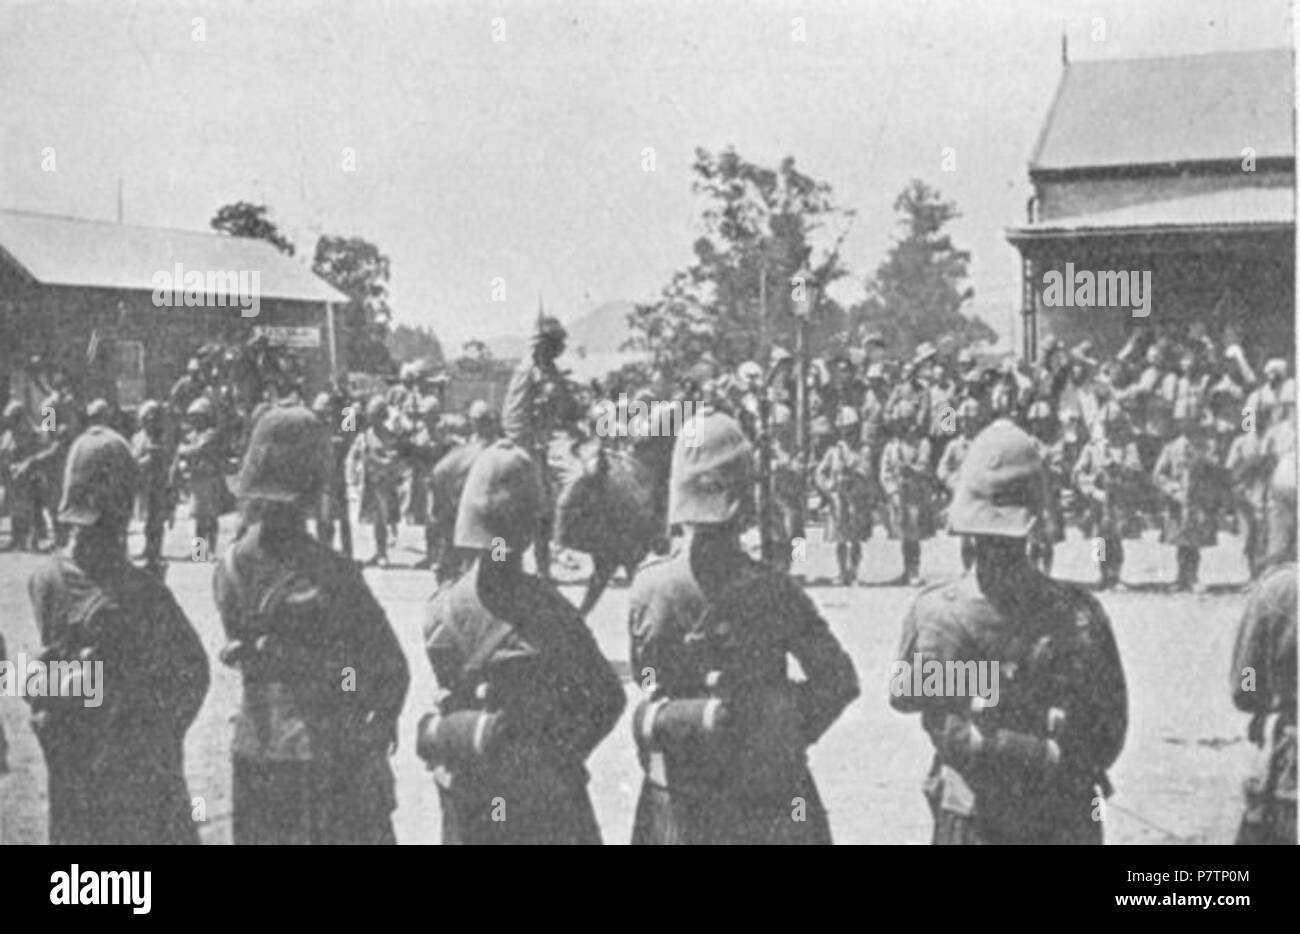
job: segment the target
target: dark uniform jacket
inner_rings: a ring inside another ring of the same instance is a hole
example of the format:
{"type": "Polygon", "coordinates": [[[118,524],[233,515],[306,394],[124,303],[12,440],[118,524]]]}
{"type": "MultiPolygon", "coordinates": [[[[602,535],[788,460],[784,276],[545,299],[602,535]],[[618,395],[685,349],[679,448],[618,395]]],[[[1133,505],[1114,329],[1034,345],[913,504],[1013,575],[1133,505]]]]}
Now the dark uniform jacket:
{"type": "Polygon", "coordinates": [[[806,761],[806,749],[818,740],[860,691],[853,665],[811,600],[792,580],[739,552],[720,559],[728,566],[710,568],[716,579],[731,582],[719,592],[704,592],[693,571],[689,548],[649,563],[636,574],[629,609],[632,669],[636,680],[653,685],[652,698],[673,700],[709,697],[708,670],[722,671],[722,693],[737,722],[738,740],[718,761],[681,753],[665,756],[661,775],[649,760],[633,829],[634,844],[831,843],[829,823],[806,761]],[[792,700],[795,730],[793,749],[763,742],[761,724],[745,721],[763,717],[760,697],[783,696],[792,700]],[[787,671],[790,657],[798,661],[804,680],[792,682],[787,671]],[[759,787],[748,780],[761,773],[766,776],[759,787]]]}
{"type": "Polygon", "coordinates": [[[1238,843],[1296,843],[1297,738],[1296,734],[1297,692],[1297,646],[1296,563],[1288,562],[1274,566],[1260,578],[1251,594],[1239,626],[1230,675],[1233,702],[1239,710],[1252,714],[1250,737],[1269,749],[1264,773],[1247,780],[1247,810],[1238,843]],[[1273,717],[1271,735],[1266,734],[1268,718],[1273,717]]]}
{"type": "Polygon", "coordinates": [[[253,525],[229,548],[215,572],[214,595],[229,642],[221,657],[242,672],[243,698],[235,720],[232,754],[235,764],[234,805],[235,842],[386,843],[392,835],[388,817],[395,808],[394,783],[386,755],[409,684],[408,665],[385,615],[354,563],[303,533],[269,542],[260,523],[253,525]]]}
{"type": "Polygon", "coordinates": [[[87,707],[82,697],[31,698],[34,728],[44,751],[49,774],[50,838],[51,844],[171,844],[199,842],[184,775],[183,748],[185,733],[195,718],[209,687],[208,661],[199,638],[168,589],[156,577],[119,559],[93,571],[84,569],[62,554],[45,562],[29,579],[29,590],[46,662],[85,660],[102,663],[101,706],[87,707]]]}
{"type": "Polygon", "coordinates": [[[441,766],[435,770],[443,805],[443,844],[594,844],[602,842],[587,790],[586,759],[616,724],[627,702],[621,682],[575,609],[551,587],[533,576],[521,574],[489,594],[487,604],[479,591],[479,574],[471,571],[431,601],[425,630],[427,654],[442,694],[438,716],[475,709],[500,715],[500,740],[491,756],[462,768],[441,766]]]}
{"type": "Polygon", "coordinates": [[[1104,774],[1120,753],[1127,728],[1127,701],[1124,675],[1108,619],[1097,601],[1084,590],[1038,575],[1036,585],[1024,591],[1020,608],[1009,612],[991,603],[980,591],[973,571],[956,580],[927,588],[917,598],[905,619],[899,654],[900,670],[926,672],[928,663],[998,662],[997,704],[974,713],[970,691],[938,691],[939,696],[917,696],[912,675],[891,683],[891,706],[902,712],[918,712],[937,752],[926,791],[936,818],[935,843],[1100,843],[1097,796],[1109,790],[1104,774]],[[1060,764],[1048,766],[1040,753],[1049,734],[1049,712],[1054,707],[1065,715],[1054,736],[1060,748],[1060,764]],[[984,739],[984,748],[971,752],[969,726],[972,722],[984,739]]]}

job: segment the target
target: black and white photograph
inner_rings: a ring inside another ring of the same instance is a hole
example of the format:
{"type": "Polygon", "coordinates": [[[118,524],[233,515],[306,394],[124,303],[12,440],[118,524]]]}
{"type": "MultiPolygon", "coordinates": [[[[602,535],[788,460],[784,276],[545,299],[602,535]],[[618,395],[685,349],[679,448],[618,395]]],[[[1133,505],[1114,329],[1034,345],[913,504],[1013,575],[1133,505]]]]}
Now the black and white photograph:
{"type": "MultiPolygon", "coordinates": [[[[1296,844],[1296,32],[1291,0],[486,0],[204,0],[0,0],[0,844],[68,846],[38,903],[149,907],[148,878],[104,879],[117,845],[465,844],[1270,845],[1296,844]]],[[[1231,855],[1169,859],[1146,852],[1097,889],[1097,904],[1248,907],[1251,881],[1231,855]]]]}

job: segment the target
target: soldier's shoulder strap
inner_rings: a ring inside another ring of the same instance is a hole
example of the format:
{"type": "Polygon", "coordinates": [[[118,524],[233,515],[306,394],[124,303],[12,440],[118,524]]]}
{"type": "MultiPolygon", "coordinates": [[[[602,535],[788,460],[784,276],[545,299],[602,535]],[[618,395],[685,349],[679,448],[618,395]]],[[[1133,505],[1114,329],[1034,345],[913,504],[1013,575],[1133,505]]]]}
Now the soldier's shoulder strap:
{"type": "Polygon", "coordinates": [[[476,680],[493,655],[516,630],[511,624],[489,612],[477,597],[476,588],[472,586],[455,586],[444,592],[449,618],[465,631],[474,633],[474,640],[465,653],[460,669],[461,679],[476,680]]]}

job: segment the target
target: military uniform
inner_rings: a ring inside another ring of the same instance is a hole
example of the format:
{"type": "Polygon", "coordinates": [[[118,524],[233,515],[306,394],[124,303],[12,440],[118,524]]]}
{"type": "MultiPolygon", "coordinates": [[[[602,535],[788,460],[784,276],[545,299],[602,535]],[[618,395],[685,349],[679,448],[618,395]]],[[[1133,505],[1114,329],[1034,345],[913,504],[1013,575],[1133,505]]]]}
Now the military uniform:
{"type": "Polygon", "coordinates": [[[1251,714],[1250,739],[1268,750],[1263,772],[1246,782],[1246,809],[1236,842],[1240,844],[1295,844],[1297,840],[1296,796],[1297,780],[1296,693],[1296,595],[1297,567],[1293,559],[1273,566],[1261,577],[1252,592],[1240,623],[1230,673],[1232,699],[1239,710],[1251,714]]]}
{"type": "Polygon", "coordinates": [[[285,408],[267,414],[255,426],[239,481],[240,494],[250,505],[252,520],[241,537],[228,548],[214,574],[214,594],[228,640],[221,659],[240,671],[243,694],[232,742],[234,843],[394,843],[390,814],[395,808],[394,778],[387,757],[396,739],[396,725],[409,683],[407,663],[385,614],[354,563],[308,536],[304,519],[326,481],[328,440],[318,421],[304,408],[285,408]]]}
{"type": "Polygon", "coordinates": [[[191,495],[191,516],[195,521],[195,536],[206,541],[209,552],[215,555],[220,516],[234,509],[234,501],[225,481],[226,453],[220,432],[213,422],[211,407],[204,398],[191,405],[188,416],[196,421],[178,448],[175,456],[176,470],[183,479],[191,495]]]}
{"type": "Polygon", "coordinates": [[[343,430],[340,420],[341,408],[337,399],[329,393],[320,393],[314,401],[312,410],[328,434],[329,440],[329,465],[326,483],[323,487],[315,516],[317,537],[324,545],[332,546],[336,525],[339,530],[341,552],[350,558],[353,551],[347,482],[347,462],[349,450],[355,438],[355,433],[343,430]]]}
{"type": "Polygon", "coordinates": [[[1178,576],[1177,583],[1181,586],[1196,585],[1201,548],[1213,546],[1217,540],[1217,504],[1214,499],[1213,474],[1217,465],[1207,440],[1199,435],[1193,438],[1184,432],[1165,445],[1156,463],[1152,479],[1166,500],[1161,542],[1175,546],[1177,550],[1178,576]]]}
{"type": "Polygon", "coordinates": [[[475,460],[488,444],[488,439],[477,435],[454,447],[436,463],[432,471],[432,526],[437,545],[437,580],[443,584],[458,577],[463,570],[467,554],[455,547],[453,537],[457,509],[468,474],[475,460]]]}
{"type": "Polygon", "coordinates": [[[965,462],[949,518],[954,532],[976,536],[976,567],[956,581],[927,588],[917,598],[904,621],[897,665],[891,685],[891,705],[901,712],[917,712],[936,752],[924,790],[935,820],[934,844],[1016,843],[1020,844],[1101,843],[1102,828],[1097,816],[1099,796],[1110,793],[1105,773],[1121,750],[1128,722],[1125,680],[1109,622],[1097,601],[1082,589],[1045,578],[1028,561],[1026,545],[1046,493],[1043,466],[1033,439],[1004,419],[993,423],[975,440],[965,462]],[[995,664],[988,679],[977,679],[978,666],[995,664]],[[969,690],[977,680],[986,680],[987,693],[969,690]],[[932,673],[943,672],[936,688],[932,673]]]}
{"type": "Polygon", "coordinates": [[[0,458],[5,470],[5,503],[11,522],[10,550],[28,550],[35,547],[36,521],[37,510],[42,498],[41,491],[44,476],[35,457],[45,448],[39,432],[28,422],[25,410],[20,402],[12,401],[4,409],[5,432],[0,438],[0,458]]]}
{"type": "Polygon", "coordinates": [[[602,841],[588,793],[585,760],[615,725],[627,701],[621,683],[578,614],[549,584],[522,571],[519,555],[531,542],[541,493],[535,466],[523,451],[507,441],[485,448],[470,468],[457,516],[454,544],[479,553],[477,565],[456,584],[433,597],[425,630],[427,653],[441,692],[437,711],[421,720],[418,749],[435,774],[442,806],[444,844],[588,844],[602,841]]]}
{"type": "Polygon", "coordinates": [[[371,563],[384,563],[387,558],[389,526],[395,522],[402,468],[395,437],[384,423],[389,411],[382,399],[372,399],[367,408],[367,426],[364,432],[352,445],[348,453],[348,474],[360,489],[359,520],[373,525],[375,553],[371,563]]]}
{"type": "Polygon", "coordinates": [[[1044,573],[1050,575],[1053,563],[1055,545],[1065,540],[1065,523],[1062,505],[1063,488],[1068,484],[1071,465],[1067,466],[1065,441],[1047,442],[1035,437],[1035,443],[1045,471],[1046,496],[1037,522],[1030,532],[1029,541],[1030,554],[1044,573]]]}
{"type": "MultiPolygon", "coordinates": [[[[935,528],[930,446],[928,439],[916,436],[914,431],[890,439],[883,452],[880,467],[880,487],[886,500],[891,536],[902,540],[903,566],[902,580],[906,583],[920,583],[920,542],[934,536],[935,528]]],[[[905,416],[900,418],[900,423],[909,419],[905,416]]]]}
{"type": "Polygon", "coordinates": [[[140,483],[137,498],[137,508],[143,520],[145,543],[143,557],[147,565],[156,568],[162,563],[162,549],[165,526],[173,512],[175,504],[170,474],[171,457],[166,445],[165,427],[161,419],[162,409],[160,403],[150,400],[141,407],[139,418],[141,426],[131,441],[140,483]]]}
{"type": "Polygon", "coordinates": [[[829,504],[825,529],[825,540],[836,545],[842,582],[848,584],[855,580],[860,559],[861,541],[870,538],[872,531],[869,494],[870,472],[869,452],[854,448],[847,440],[839,440],[826,451],[815,472],[815,482],[829,504]]]}
{"type": "Polygon", "coordinates": [[[183,770],[184,735],[198,713],[210,681],[203,645],[169,590],[153,575],[128,564],[123,544],[135,489],[134,461],[128,443],[109,429],[94,426],[71,446],[60,519],[78,530],[68,552],[49,558],[30,578],[28,587],[42,647],[41,660],[48,664],[86,662],[102,664],[100,706],[88,706],[85,698],[71,695],[32,697],[33,725],[48,764],[49,838],[52,844],[170,844],[199,842],[183,770]]]}
{"type": "Polygon", "coordinates": [[[1136,444],[1129,442],[1114,442],[1103,436],[1088,443],[1083,449],[1073,471],[1074,484],[1090,504],[1092,529],[1103,542],[1104,552],[1100,557],[1102,584],[1108,586],[1120,580],[1124,558],[1123,541],[1133,523],[1135,504],[1140,496],[1139,492],[1146,480],[1136,444]]]}
{"type": "Polygon", "coordinates": [[[637,807],[632,843],[637,844],[830,844],[830,825],[806,760],[806,753],[859,692],[853,665],[806,594],[791,580],[735,551],[726,566],[710,569],[718,579],[738,582],[722,589],[703,585],[692,570],[689,550],[644,566],[635,579],[629,610],[633,672],[653,672],[655,700],[686,700],[709,697],[709,666],[718,665],[739,682],[733,692],[739,738],[718,763],[693,760],[687,747],[663,752],[659,765],[650,760],[637,807]],[[765,703],[764,691],[793,705],[794,732],[789,745],[765,749],[762,737],[754,736],[765,703]],[[797,659],[806,680],[797,684],[787,681],[787,656],[797,659]],[[744,626],[742,644],[730,645],[725,625],[744,626]],[[696,627],[705,615],[721,626],[696,627]]]}
{"type": "Polygon", "coordinates": [[[444,697],[439,715],[475,710],[499,715],[499,728],[510,733],[489,760],[458,768],[443,768],[437,774],[443,817],[443,843],[589,844],[602,842],[587,789],[586,758],[615,725],[626,702],[621,683],[573,606],[542,580],[524,575],[510,590],[482,591],[477,574],[469,573],[431,602],[426,627],[426,652],[444,697]],[[503,811],[493,819],[498,797],[503,811]]]}
{"type": "Polygon", "coordinates": [[[831,843],[829,823],[807,764],[806,750],[821,737],[859,691],[852,663],[804,592],[786,576],[747,557],[739,547],[738,534],[751,518],[752,452],[737,423],[723,414],[696,415],[695,446],[677,442],[673,456],[669,519],[691,529],[689,545],[673,557],[646,565],[636,577],[628,606],[632,667],[649,692],[633,719],[644,777],[631,840],[635,844],[831,843]],[[798,661],[805,679],[793,683],[786,669],[791,656],[798,661]]]}
{"type": "MultiPolygon", "coordinates": [[[[947,490],[950,496],[955,492],[961,464],[970,448],[973,438],[962,435],[958,435],[948,442],[939,461],[937,469],[937,479],[947,490]]],[[[961,557],[964,568],[969,568],[973,561],[973,542],[969,536],[960,536],[961,557]]]]}

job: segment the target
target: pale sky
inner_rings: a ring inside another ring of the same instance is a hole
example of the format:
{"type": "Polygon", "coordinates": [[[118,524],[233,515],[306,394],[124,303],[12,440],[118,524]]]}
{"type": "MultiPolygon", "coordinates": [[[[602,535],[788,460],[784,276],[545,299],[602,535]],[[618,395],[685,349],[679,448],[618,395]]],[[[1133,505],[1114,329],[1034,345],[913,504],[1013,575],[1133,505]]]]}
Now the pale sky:
{"type": "Polygon", "coordinates": [[[859,0],[855,2],[629,2],[308,2],[130,3],[114,0],[0,2],[0,206],[112,219],[122,177],[127,221],[202,230],[219,205],[241,199],[268,203],[307,261],[318,232],[364,236],[392,260],[391,296],[397,322],[431,325],[450,350],[473,337],[522,332],[531,325],[539,292],[561,318],[572,318],[607,300],[648,301],[689,258],[699,206],[689,191],[693,150],[734,145],[748,158],[774,165],[787,153],[860,215],[843,255],[854,275],[839,297],[854,299],[894,234],[891,202],[910,177],[923,176],[965,212],[952,233],[971,252],[976,302],[994,327],[1007,331],[1018,292],[1016,255],[1002,231],[1022,221],[1029,191],[1026,164],[1060,74],[1060,36],[1066,30],[1072,60],[1292,46],[1288,0],[859,0]],[[506,302],[490,301],[493,279],[505,279],[506,302]],[[956,151],[956,171],[941,170],[946,147],[956,151]],[[41,170],[46,147],[55,152],[55,171],[41,170]],[[642,170],[645,149],[654,149],[654,172],[642,170]],[[346,148],[355,152],[355,171],[344,171],[346,148]],[[806,40],[795,42],[796,18],[803,20],[806,40]]]}

